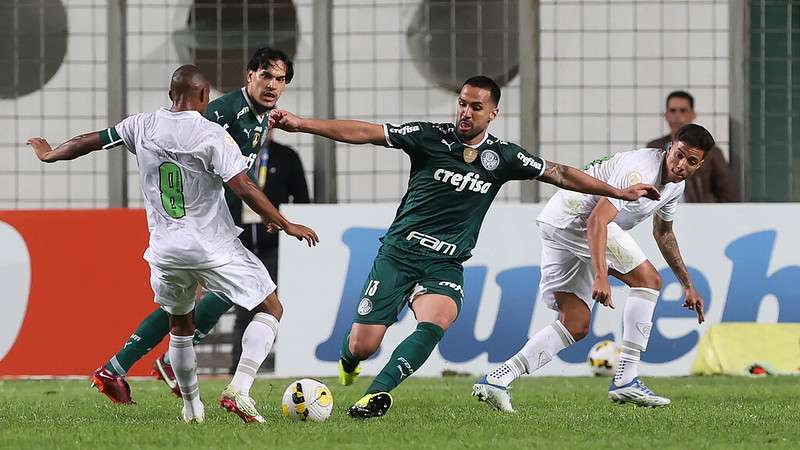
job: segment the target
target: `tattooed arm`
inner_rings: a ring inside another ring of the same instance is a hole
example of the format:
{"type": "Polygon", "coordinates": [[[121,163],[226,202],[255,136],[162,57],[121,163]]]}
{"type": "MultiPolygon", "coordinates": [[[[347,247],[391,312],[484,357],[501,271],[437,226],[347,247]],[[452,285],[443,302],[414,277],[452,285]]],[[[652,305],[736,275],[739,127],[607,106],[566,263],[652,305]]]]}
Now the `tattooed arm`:
{"type": "Polygon", "coordinates": [[[676,237],[672,228],[673,222],[661,219],[658,215],[653,215],[653,234],[662,255],[683,287],[685,292],[685,301],[683,306],[696,312],[698,317],[698,323],[704,322],[704,301],[694,288],[687,268],[680,253],[676,237]]]}
{"type": "Polygon", "coordinates": [[[556,163],[549,161],[545,161],[546,166],[544,171],[538,180],[554,185],[560,188],[590,194],[620,199],[628,201],[634,201],[643,196],[656,200],[660,197],[658,191],[654,186],[645,184],[637,184],[623,190],[610,185],[591,176],[576,168],[556,163]]]}

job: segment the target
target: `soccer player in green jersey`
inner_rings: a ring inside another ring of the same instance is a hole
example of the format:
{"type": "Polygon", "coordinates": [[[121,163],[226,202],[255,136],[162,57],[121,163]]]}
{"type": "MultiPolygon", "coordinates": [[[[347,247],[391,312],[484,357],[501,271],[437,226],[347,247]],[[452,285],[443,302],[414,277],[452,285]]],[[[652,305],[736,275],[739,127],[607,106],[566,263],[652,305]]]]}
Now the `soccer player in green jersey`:
{"type": "Polygon", "coordinates": [[[597,195],[633,200],[645,195],[657,199],[659,194],[653,186],[640,184],[624,190],[613,187],[574,168],[543,160],[528,153],[525,149],[489,134],[486,129],[499,113],[500,88],[492,79],[478,75],[467,80],[459,91],[456,123],[413,122],[400,125],[382,125],[350,120],[320,120],[300,118],[288,112],[276,109],[269,114],[273,127],[292,132],[305,132],[352,144],[370,144],[401,149],[412,159],[409,185],[366,280],[350,332],[343,342],[339,364],[341,384],[350,385],[360,371],[360,364],[377,350],[389,326],[396,322],[399,311],[408,303],[418,322],[416,330],[397,346],[386,365],[376,377],[363,396],[347,411],[351,417],[366,418],[384,415],[393,402],[389,392],[422,366],[447,329],[457,318],[463,302],[463,262],[469,259],[485,214],[503,184],[511,180],[537,179],[563,188],[597,195]]]}
{"type": "MultiPolygon", "coordinates": [[[[294,73],[292,61],[282,51],[263,46],[254,53],[247,66],[247,84],[240,89],[224,95],[209,103],[204,114],[206,118],[219,124],[231,135],[247,160],[249,176],[254,177],[250,170],[267,133],[267,113],[274,108],[286,85],[291,82],[294,73]]],[[[104,365],[92,374],[92,384],[115,403],[132,403],[129,385],[124,378],[129,368],[160,342],[169,332],[168,314],[160,307],[146,317],[117,353],[104,365]]],[[[195,341],[202,339],[214,327],[220,316],[230,309],[233,304],[229,299],[212,292],[205,292],[197,304],[194,312],[196,325],[195,341]]],[[[158,359],[154,366],[154,375],[165,381],[175,395],[180,396],[180,391],[166,353],[158,359]]],[[[230,190],[226,190],[226,199],[233,217],[241,217],[242,203],[230,190]]],[[[272,317],[280,318],[284,309],[277,298],[269,304],[272,317]]]]}

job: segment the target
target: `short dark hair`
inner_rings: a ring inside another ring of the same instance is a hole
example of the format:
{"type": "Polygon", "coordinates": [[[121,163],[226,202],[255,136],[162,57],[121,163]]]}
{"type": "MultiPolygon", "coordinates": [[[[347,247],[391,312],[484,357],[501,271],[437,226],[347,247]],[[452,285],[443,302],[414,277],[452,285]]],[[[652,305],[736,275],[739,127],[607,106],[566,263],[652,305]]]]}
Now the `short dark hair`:
{"type": "Polygon", "coordinates": [[[256,50],[247,65],[248,71],[256,71],[267,68],[272,63],[276,61],[282,61],[286,68],[286,84],[290,83],[294,74],[293,63],[283,51],[268,46],[266,47],[262,47],[256,50]]]}
{"type": "Polygon", "coordinates": [[[666,108],[669,108],[669,101],[673,98],[680,98],[685,99],[689,102],[691,110],[694,110],[694,97],[686,91],[673,91],[667,96],[666,103],[666,108]]]}
{"type": "Polygon", "coordinates": [[[680,141],[692,148],[698,148],[703,151],[704,157],[715,145],[714,139],[708,130],[702,126],[692,123],[681,126],[678,130],[675,136],[676,141],[680,141]]]}
{"type": "Polygon", "coordinates": [[[468,85],[489,90],[491,99],[495,106],[499,105],[499,103],[501,96],[501,90],[498,84],[492,79],[486,76],[479,75],[468,78],[462,85],[462,90],[465,85],[468,85]]]}

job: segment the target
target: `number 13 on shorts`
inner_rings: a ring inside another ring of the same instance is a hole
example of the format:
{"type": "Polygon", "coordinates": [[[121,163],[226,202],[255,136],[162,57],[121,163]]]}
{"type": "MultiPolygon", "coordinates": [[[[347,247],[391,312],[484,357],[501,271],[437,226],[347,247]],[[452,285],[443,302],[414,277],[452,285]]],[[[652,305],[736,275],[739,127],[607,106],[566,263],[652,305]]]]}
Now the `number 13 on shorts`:
{"type": "Polygon", "coordinates": [[[366,296],[373,296],[376,292],[380,283],[380,281],[374,280],[369,280],[365,293],[366,296]]]}

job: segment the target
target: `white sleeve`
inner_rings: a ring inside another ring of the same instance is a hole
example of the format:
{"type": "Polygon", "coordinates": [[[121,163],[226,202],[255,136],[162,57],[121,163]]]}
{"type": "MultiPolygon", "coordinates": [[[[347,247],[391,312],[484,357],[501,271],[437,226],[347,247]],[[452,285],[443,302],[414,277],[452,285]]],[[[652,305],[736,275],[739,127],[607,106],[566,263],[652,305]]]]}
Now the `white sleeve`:
{"type": "MultiPolygon", "coordinates": [[[[140,113],[127,117],[114,126],[113,129],[122,140],[125,145],[131,152],[136,153],[135,145],[136,141],[137,124],[144,114],[140,113]]],[[[116,136],[114,136],[109,129],[109,139],[112,141],[116,141],[116,136]]],[[[118,145],[118,141],[110,143],[109,148],[118,145]]]]}
{"type": "Polygon", "coordinates": [[[674,217],[676,213],[677,207],[679,200],[682,197],[683,189],[682,187],[676,194],[676,195],[667,202],[660,208],[655,212],[658,216],[658,217],[664,221],[669,222],[673,221],[674,217]]]}
{"type": "Polygon", "coordinates": [[[232,178],[247,169],[247,163],[239,148],[234,140],[227,131],[222,130],[223,135],[218,135],[217,144],[212,147],[210,168],[213,173],[221,177],[225,183],[232,178]]]}
{"type": "MultiPolygon", "coordinates": [[[[635,183],[630,182],[636,178],[637,173],[634,168],[626,167],[626,155],[619,153],[607,159],[603,159],[590,163],[586,173],[610,185],[620,189],[624,189],[635,183]]],[[[607,199],[618,211],[623,208],[627,201],[608,197],[607,199]]],[[[641,180],[641,175],[638,176],[639,180],[641,180]]]]}

